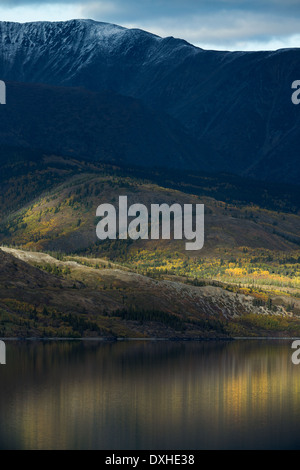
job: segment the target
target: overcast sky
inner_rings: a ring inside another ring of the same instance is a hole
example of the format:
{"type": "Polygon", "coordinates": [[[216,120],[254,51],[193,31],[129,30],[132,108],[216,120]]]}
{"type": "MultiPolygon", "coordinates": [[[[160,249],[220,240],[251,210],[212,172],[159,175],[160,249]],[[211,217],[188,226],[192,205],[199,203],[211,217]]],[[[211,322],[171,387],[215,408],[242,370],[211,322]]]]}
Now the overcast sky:
{"type": "Polygon", "coordinates": [[[157,34],[161,36],[171,36],[183,38],[192,43],[206,49],[230,50],[250,50],[275,49],[287,47],[300,47],[300,0],[124,0],[41,0],[0,0],[0,20],[24,22],[43,20],[52,21],[59,21],[77,18],[88,18],[122,25],[128,27],[137,27],[157,34]]]}

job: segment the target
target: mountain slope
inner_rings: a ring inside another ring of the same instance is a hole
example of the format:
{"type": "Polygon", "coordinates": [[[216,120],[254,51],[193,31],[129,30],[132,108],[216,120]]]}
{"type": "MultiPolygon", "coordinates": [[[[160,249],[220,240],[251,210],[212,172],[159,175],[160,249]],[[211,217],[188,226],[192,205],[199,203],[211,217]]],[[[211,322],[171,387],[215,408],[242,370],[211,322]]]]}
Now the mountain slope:
{"type": "Polygon", "coordinates": [[[31,253],[18,250],[3,248],[0,252],[0,261],[3,268],[0,273],[0,335],[6,337],[16,336],[21,337],[104,337],[111,340],[117,337],[162,338],[229,338],[238,334],[244,336],[294,336],[299,334],[299,318],[292,318],[285,308],[287,303],[279,304],[273,309],[255,303],[255,298],[248,295],[230,292],[219,287],[209,285],[197,287],[174,281],[159,281],[125,270],[121,270],[114,266],[88,267],[73,261],[60,261],[42,253],[31,253]]]}
{"type": "MultiPolygon", "coordinates": [[[[0,141],[3,147],[11,146],[22,149],[39,149],[47,153],[52,153],[94,161],[115,162],[130,166],[207,169],[209,165],[201,162],[197,141],[190,137],[174,119],[163,113],[158,113],[148,108],[138,100],[107,92],[97,93],[78,88],[54,87],[46,85],[7,83],[7,91],[10,96],[9,106],[0,106],[0,141]]],[[[5,154],[0,158],[5,159],[5,154]]]]}
{"type": "MultiPolygon", "coordinates": [[[[1,217],[0,242],[13,247],[22,246],[23,250],[7,247],[0,251],[0,336],[44,336],[77,337],[81,336],[130,337],[197,338],[259,335],[264,336],[294,336],[299,334],[299,282],[300,266],[299,237],[300,223],[297,208],[286,195],[282,201],[273,200],[276,211],[254,206],[250,196],[227,183],[207,176],[194,177],[191,188],[181,177],[183,184],[180,191],[151,182],[150,176],[161,172],[144,170],[142,178],[124,175],[124,170],[106,165],[52,156],[42,157],[37,153],[35,161],[28,160],[27,151],[22,157],[11,148],[11,163],[1,167],[0,213],[1,217]],[[199,252],[186,252],[182,241],[153,240],[97,242],[95,233],[96,209],[99,203],[110,202],[117,205],[118,195],[127,193],[130,203],[141,202],[147,205],[154,202],[204,203],[206,208],[205,227],[205,247],[199,252]],[[242,198],[250,197],[248,203],[226,203],[212,198],[222,189],[229,195],[238,192],[242,198]],[[56,258],[40,251],[55,251],[56,258]],[[286,204],[282,213],[280,203],[286,204]],[[294,213],[287,212],[290,205],[294,213]]],[[[272,193],[261,188],[266,197],[266,205],[271,205],[272,193]]],[[[165,177],[171,182],[171,172],[165,177]]]]}
{"type": "Polygon", "coordinates": [[[56,85],[86,86],[98,90],[109,89],[128,93],[130,87],[136,96],[137,83],[140,90],[144,89],[145,81],[140,80],[145,69],[161,65],[165,68],[180,57],[185,58],[187,54],[193,54],[198,50],[184,41],[169,38],[165,39],[137,29],[130,30],[119,26],[87,20],[73,20],[71,21],[54,23],[46,22],[21,24],[4,22],[0,22],[0,42],[1,46],[0,75],[6,80],[26,82],[45,83],[56,85]]]}
{"type": "Polygon", "coordinates": [[[264,179],[299,183],[299,169],[297,143],[300,137],[300,114],[298,108],[291,103],[291,83],[300,77],[300,51],[296,49],[269,52],[237,53],[206,51],[195,47],[182,40],[171,38],[162,38],[137,29],[130,30],[119,26],[87,20],[73,20],[59,23],[0,23],[0,77],[5,80],[45,83],[62,86],[79,86],[96,91],[112,90],[117,93],[142,100],[145,104],[160,112],[162,110],[174,117],[195,137],[201,142],[200,158],[206,159],[215,171],[222,170],[264,179]]]}
{"type": "MultiPolygon", "coordinates": [[[[213,193],[205,188],[218,184],[217,180],[203,178],[199,187],[185,185],[179,190],[172,189],[165,184],[159,185],[148,179],[127,176],[107,166],[103,168],[94,164],[53,157],[46,157],[43,163],[24,165],[21,161],[20,166],[24,168],[24,174],[12,173],[2,182],[0,192],[0,242],[31,248],[67,252],[92,249],[96,247],[95,216],[99,203],[111,203],[118,206],[118,196],[127,194],[129,205],[138,202],[150,207],[153,203],[205,204],[206,209],[205,226],[205,245],[201,251],[187,254],[197,258],[213,253],[221,257],[221,250],[227,250],[231,256],[235,249],[246,246],[253,249],[267,249],[276,251],[287,252],[298,249],[299,244],[300,223],[297,206],[294,213],[281,212],[278,203],[273,211],[253,205],[252,201],[227,204],[213,197],[213,193]],[[201,195],[195,196],[199,191],[201,195]]],[[[123,242],[123,249],[128,254],[141,248],[154,253],[157,241],[135,241],[132,247],[123,242]]],[[[173,241],[163,241],[163,245],[167,250],[184,252],[184,242],[173,241]]],[[[267,189],[261,191],[267,197],[267,189]]]]}

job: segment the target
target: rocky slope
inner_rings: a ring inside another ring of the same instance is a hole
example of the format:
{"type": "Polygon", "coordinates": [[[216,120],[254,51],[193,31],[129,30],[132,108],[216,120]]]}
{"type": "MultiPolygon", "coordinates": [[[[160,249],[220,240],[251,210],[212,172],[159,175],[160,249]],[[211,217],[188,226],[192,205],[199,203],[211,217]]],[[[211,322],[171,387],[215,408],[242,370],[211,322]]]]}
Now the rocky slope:
{"type": "Polygon", "coordinates": [[[220,287],[210,285],[199,287],[190,286],[177,281],[159,281],[125,270],[113,265],[108,266],[98,260],[101,266],[95,269],[74,261],[59,261],[44,253],[32,253],[3,247],[0,251],[0,260],[2,268],[0,274],[0,336],[38,337],[45,336],[56,336],[68,337],[89,336],[111,338],[121,337],[192,338],[229,338],[235,336],[288,336],[297,334],[300,329],[299,318],[294,318],[284,309],[284,303],[272,309],[255,305],[254,297],[227,291],[220,287]]]}

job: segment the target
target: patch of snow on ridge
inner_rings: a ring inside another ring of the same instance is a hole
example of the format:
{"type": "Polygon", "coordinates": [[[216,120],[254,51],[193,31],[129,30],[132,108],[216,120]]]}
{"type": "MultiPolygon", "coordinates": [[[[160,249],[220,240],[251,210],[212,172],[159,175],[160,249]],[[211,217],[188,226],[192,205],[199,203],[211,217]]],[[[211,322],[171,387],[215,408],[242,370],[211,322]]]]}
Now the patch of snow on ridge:
{"type": "MultiPolygon", "coordinates": [[[[101,66],[110,79],[114,83],[114,77],[109,75],[109,67],[117,68],[119,63],[127,70],[136,68],[137,72],[162,63],[166,65],[180,62],[190,55],[198,53],[202,50],[182,40],[171,37],[163,38],[139,29],[128,29],[118,25],[88,20],[71,20],[63,22],[40,22],[24,23],[0,22],[0,71],[1,79],[7,80],[65,85],[83,84],[85,79],[93,81],[93,74],[102,74],[101,66]],[[85,68],[87,73],[84,78],[85,68]]],[[[111,81],[104,85],[109,88],[111,81]]]]}

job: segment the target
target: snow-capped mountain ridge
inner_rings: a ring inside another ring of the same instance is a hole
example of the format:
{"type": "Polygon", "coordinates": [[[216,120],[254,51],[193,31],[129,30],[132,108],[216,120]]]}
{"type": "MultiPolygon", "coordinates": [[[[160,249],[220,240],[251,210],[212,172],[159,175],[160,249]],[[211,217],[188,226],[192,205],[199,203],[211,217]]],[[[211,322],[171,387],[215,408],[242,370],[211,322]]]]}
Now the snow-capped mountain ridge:
{"type": "Polygon", "coordinates": [[[0,22],[0,72],[3,79],[19,81],[40,82],[55,84],[72,84],[80,69],[85,69],[92,62],[106,64],[116,57],[126,57],[128,65],[135,65],[137,60],[141,63],[151,60],[161,62],[168,59],[172,51],[177,53],[179,48],[188,49],[194,52],[195,48],[184,41],[169,38],[164,39],[150,33],[137,29],[129,29],[116,25],[88,20],[71,20],[66,22],[48,22],[20,23],[0,22]],[[173,41],[172,48],[168,47],[169,39],[173,41]]]}
{"type": "Polygon", "coordinates": [[[216,171],[226,171],[261,178],[300,181],[297,144],[300,138],[300,114],[298,108],[291,103],[291,84],[300,77],[300,49],[291,49],[278,51],[236,52],[205,51],[182,40],[171,37],[163,38],[138,29],[127,29],[121,26],[87,20],[72,20],[65,22],[52,23],[46,22],[21,24],[0,22],[0,79],[7,81],[47,84],[53,86],[80,87],[90,91],[115,93],[136,99],[159,114],[162,111],[178,121],[184,130],[200,142],[199,159],[204,156],[216,171]]]}

